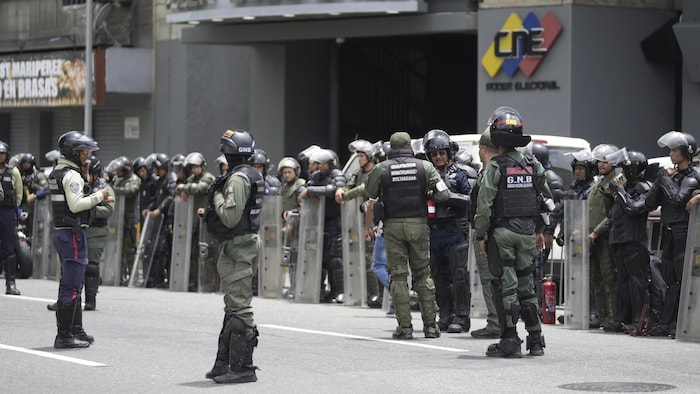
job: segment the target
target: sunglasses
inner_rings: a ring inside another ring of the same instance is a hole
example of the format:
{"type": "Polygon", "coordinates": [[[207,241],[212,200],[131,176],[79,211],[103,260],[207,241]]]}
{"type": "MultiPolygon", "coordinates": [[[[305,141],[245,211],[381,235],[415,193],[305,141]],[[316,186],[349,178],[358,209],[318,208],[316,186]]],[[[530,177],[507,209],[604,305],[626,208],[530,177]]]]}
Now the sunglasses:
{"type": "Polygon", "coordinates": [[[448,153],[444,150],[436,150],[438,151],[434,151],[430,152],[430,157],[433,158],[440,156],[446,156],[447,154],[448,153]]]}
{"type": "Polygon", "coordinates": [[[85,155],[89,155],[90,153],[90,151],[88,150],[80,150],[79,153],[85,155]]]}

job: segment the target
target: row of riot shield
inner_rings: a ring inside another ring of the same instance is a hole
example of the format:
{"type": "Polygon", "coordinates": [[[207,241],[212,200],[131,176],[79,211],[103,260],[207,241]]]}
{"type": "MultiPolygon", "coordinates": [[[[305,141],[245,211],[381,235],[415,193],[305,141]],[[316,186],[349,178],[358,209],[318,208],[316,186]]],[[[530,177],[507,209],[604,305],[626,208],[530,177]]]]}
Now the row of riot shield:
{"type": "Polygon", "coordinates": [[[700,342],[700,211],[696,206],[691,212],[689,221],[684,263],[684,267],[681,286],[676,333],[676,339],[683,341],[687,341],[700,342]]]}
{"type": "Polygon", "coordinates": [[[179,196],[173,200],[174,208],[172,242],[169,285],[170,291],[188,291],[190,279],[191,252],[192,244],[194,212],[193,198],[188,198],[186,202],[179,196]]]}
{"type": "Polygon", "coordinates": [[[51,202],[50,198],[35,199],[31,246],[31,254],[34,268],[33,277],[41,279],[51,279],[60,280],[60,262],[51,239],[51,233],[53,229],[51,202]]]}

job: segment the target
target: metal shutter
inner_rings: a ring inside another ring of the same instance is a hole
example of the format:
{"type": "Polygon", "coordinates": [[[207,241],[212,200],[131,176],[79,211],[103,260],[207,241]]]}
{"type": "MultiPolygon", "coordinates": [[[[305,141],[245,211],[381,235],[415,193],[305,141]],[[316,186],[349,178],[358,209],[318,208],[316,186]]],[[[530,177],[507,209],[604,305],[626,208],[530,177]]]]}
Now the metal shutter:
{"type": "Polygon", "coordinates": [[[104,164],[119,156],[122,155],[123,125],[123,120],[120,109],[101,109],[93,111],[93,137],[98,143],[100,149],[96,154],[104,164]]]}
{"type": "Polygon", "coordinates": [[[12,154],[20,153],[29,151],[29,119],[30,113],[23,111],[21,112],[13,112],[10,117],[10,139],[9,143],[11,148],[12,154]]]}
{"type": "Polygon", "coordinates": [[[71,110],[67,109],[63,109],[61,110],[56,110],[52,111],[52,130],[51,139],[52,137],[51,148],[54,149],[58,149],[58,138],[63,134],[74,129],[71,124],[71,110]]]}

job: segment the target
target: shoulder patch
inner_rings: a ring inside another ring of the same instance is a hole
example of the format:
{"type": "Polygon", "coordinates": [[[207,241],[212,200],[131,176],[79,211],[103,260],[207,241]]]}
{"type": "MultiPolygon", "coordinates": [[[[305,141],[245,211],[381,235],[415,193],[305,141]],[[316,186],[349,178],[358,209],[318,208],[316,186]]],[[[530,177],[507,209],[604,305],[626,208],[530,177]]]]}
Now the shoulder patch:
{"type": "Polygon", "coordinates": [[[80,187],[78,182],[71,182],[69,186],[70,189],[72,193],[76,194],[80,191],[80,187]]]}

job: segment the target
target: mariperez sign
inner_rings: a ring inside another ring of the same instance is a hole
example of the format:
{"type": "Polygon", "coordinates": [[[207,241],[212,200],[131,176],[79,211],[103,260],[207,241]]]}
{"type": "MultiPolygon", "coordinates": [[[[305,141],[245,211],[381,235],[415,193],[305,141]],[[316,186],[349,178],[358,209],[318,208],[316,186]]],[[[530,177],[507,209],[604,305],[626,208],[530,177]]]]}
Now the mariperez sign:
{"type": "MultiPolygon", "coordinates": [[[[528,79],[532,76],[556,40],[562,29],[561,25],[555,16],[550,12],[546,13],[541,20],[531,11],[523,20],[515,12],[511,14],[498,32],[481,60],[481,64],[491,78],[496,77],[501,70],[512,78],[520,70],[528,79]]],[[[486,90],[495,91],[530,90],[553,90],[560,89],[556,81],[517,81],[515,82],[490,82],[486,84],[486,90]]]]}
{"type": "Polygon", "coordinates": [[[85,87],[85,69],[84,54],[80,52],[54,52],[50,53],[4,56],[0,58],[0,107],[70,106],[84,105],[85,87]]]}

